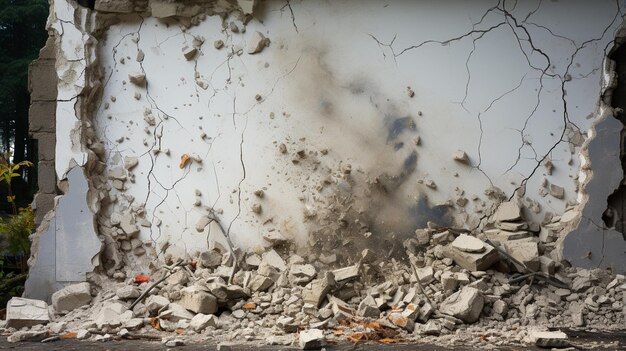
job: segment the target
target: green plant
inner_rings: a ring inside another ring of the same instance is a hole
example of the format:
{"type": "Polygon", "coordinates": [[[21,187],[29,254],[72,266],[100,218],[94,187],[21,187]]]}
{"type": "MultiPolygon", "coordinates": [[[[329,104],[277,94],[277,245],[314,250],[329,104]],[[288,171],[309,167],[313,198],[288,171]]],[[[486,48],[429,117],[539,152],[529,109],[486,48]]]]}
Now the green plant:
{"type": "Polygon", "coordinates": [[[29,167],[33,165],[33,163],[29,161],[23,161],[18,163],[14,163],[11,161],[12,153],[8,153],[4,154],[2,159],[0,163],[0,182],[4,182],[7,186],[8,195],[7,196],[7,201],[12,205],[13,215],[17,215],[18,211],[17,207],[15,203],[15,196],[12,191],[11,184],[13,178],[22,176],[18,172],[21,167],[29,167]]]}
{"type": "Polygon", "coordinates": [[[23,254],[27,257],[30,250],[30,244],[29,237],[35,228],[34,218],[34,214],[31,208],[26,208],[24,209],[20,209],[18,214],[3,218],[0,218],[0,235],[2,235],[3,247],[6,253],[14,256],[23,254]]]}

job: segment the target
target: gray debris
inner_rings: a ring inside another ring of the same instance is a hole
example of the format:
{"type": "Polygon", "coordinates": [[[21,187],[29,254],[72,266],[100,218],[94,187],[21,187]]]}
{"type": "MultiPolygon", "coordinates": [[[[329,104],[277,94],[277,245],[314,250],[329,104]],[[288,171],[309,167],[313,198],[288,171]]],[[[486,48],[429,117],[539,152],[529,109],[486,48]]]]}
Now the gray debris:
{"type": "Polygon", "coordinates": [[[16,297],[12,297],[7,304],[6,311],[6,327],[18,329],[24,327],[28,327],[40,324],[47,324],[50,320],[47,303],[43,301],[16,297]]]}
{"type": "Polygon", "coordinates": [[[51,298],[53,307],[57,312],[66,311],[71,311],[90,302],[92,298],[90,284],[86,282],[70,285],[54,293],[51,298]]]}
{"type": "Polygon", "coordinates": [[[478,320],[484,304],[484,299],[481,293],[478,289],[472,287],[466,286],[459,291],[451,295],[443,301],[439,308],[440,312],[450,315],[467,323],[472,323],[478,320]]]}

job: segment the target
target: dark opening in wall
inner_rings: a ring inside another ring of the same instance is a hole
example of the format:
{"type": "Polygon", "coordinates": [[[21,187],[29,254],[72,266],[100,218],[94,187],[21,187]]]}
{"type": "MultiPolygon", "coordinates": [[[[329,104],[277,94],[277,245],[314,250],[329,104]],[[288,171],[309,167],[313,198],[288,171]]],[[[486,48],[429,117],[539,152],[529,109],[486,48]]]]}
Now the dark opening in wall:
{"type": "MultiPolygon", "coordinates": [[[[608,57],[615,62],[615,69],[617,76],[617,84],[612,93],[612,99],[611,104],[614,110],[614,117],[621,121],[625,127],[626,125],[626,45],[622,44],[615,44],[620,46],[616,49],[612,50],[608,57]]],[[[626,229],[626,185],[623,179],[621,184],[607,200],[607,209],[603,215],[603,221],[608,227],[612,227],[621,232],[626,240],[625,227],[626,229]]],[[[621,130],[620,145],[620,150],[621,168],[626,175],[626,127],[621,130]]]]}
{"type": "Polygon", "coordinates": [[[87,7],[91,9],[94,9],[95,4],[95,0],[77,0],[78,4],[84,7],[87,7]]]}

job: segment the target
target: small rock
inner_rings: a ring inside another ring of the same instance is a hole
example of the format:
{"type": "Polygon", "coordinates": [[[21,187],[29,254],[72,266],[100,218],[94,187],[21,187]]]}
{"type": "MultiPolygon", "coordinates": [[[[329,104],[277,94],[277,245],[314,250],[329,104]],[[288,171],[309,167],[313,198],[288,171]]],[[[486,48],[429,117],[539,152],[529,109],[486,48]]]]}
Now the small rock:
{"type": "Polygon", "coordinates": [[[130,82],[138,86],[144,86],[146,82],[146,76],[144,73],[134,72],[135,73],[130,73],[128,76],[130,82]]]}
{"type": "Polygon", "coordinates": [[[299,333],[299,345],[301,349],[306,350],[317,349],[322,347],[325,340],[323,331],[319,329],[307,329],[309,330],[304,330],[299,333]]]}
{"type": "Polygon", "coordinates": [[[90,284],[86,282],[70,285],[54,293],[51,298],[54,309],[59,312],[64,311],[71,311],[90,302],[92,298],[90,284]]]}
{"type": "Polygon", "coordinates": [[[183,50],[183,54],[186,60],[192,60],[196,55],[198,51],[197,48],[193,47],[184,47],[183,50]]]}
{"type": "Polygon", "coordinates": [[[461,150],[457,150],[453,155],[453,159],[458,162],[465,164],[469,164],[469,158],[468,156],[465,152],[461,150]]]}
{"type": "Polygon", "coordinates": [[[30,327],[35,325],[48,323],[50,320],[47,303],[44,301],[16,297],[12,297],[7,304],[6,311],[6,328],[14,328],[18,329],[24,327],[30,327]]]}
{"type": "Polygon", "coordinates": [[[265,37],[261,32],[255,31],[251,36],[248,41],[247,51],[250,55],[259,53],[266,47],[270,45],[270,39],[265,37]]]}
{"type": "Polygon", "coordinates": [[[569,343],[567,340],[567,335],[560,331],[544,332],[534,331],[530,331],[529,338],[530,336],[531,341],[535,343],[537,347],[546,348],[561,348],[568,347],[569,343]]]}
{"type": "Polygon", "coordinates": [[[485,251],[485,246],[483,242],[479,239],[465,234],[461,234],[451,244],[453,247],[465,252],[472,253],[479,253],[485,251]]]}
{"type": "Polygon", "coordinates": [[[484,299],[481,293],[478,289],[472,287],[466,286],[459,291],[451,295],[442,302],[439,309],[442,313],[450,315],[467,323],[472,323],[478,320],[484,304],[484,299]]]}
{"type": "Polygon", "coordinates": [[[122,300],[127,300],[134,299],[138,298],[141,294],[141,293],[138,287],[134,286],[125,286],[123,287],[118,289],[116,292],[117,297],[122,300]]]}
{"type": "Polygon", "coordinates": [[[217,318],[213,315],[207,315],[199,313],[192,318],[189,324],[190,328],[197,332],[200,332],[210,326],[211,327],[217,328],[217,318]]]}

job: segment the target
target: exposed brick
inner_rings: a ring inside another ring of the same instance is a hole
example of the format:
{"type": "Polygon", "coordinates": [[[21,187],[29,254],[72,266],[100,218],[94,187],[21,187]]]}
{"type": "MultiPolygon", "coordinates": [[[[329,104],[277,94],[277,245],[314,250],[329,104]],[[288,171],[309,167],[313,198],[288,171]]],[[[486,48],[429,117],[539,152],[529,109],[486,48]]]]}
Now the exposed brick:
{"type": "Polygon", "coordinates": [[[56,194],[56,176],[55,165],[53,161],[42,161],[38,163],[38,185],[40,193],[56,194]]]}
{"type": "Polygon", "coordinates": [[[43,132],[54,133],[56,128],[56,120],[55,116],[56,110],[56,102],[38,101],[40,102],[33,102],[30,107],[29,114],[29,128],[31,133],[38,132],[43,132]]]}
{"type": "Polygon", "coordinates": [[[38,152],[40,161],[54,161],[55,159],[56,135],[53,133],[35,133],[34,138],[38,140],[38,152]]]}
{"type": "Polygon", "coordinates": [[[39,225],[47,213],[54,208],[54,198],[57,196],[54,194],[49,194],[39,193],[35,195],[34,203],[36,207],[35,214],[35,221],[36,225],[39,225]]]}
{"type": "Polygon", "coordinates": [[[127,0],[95,0],[95,10],[104,12],[125,13],[129,13],[133,12],[134,6],[134,2],[127,0]]]}
{"type": "Polygon", "coordinates": [[[55,67],[55,61],[48,59],[43,60],[39,59],[32,62],[29,67],[29,90],[31,93],[31,101],[56,101],[57,95],[57,75],[55,67]]]}

